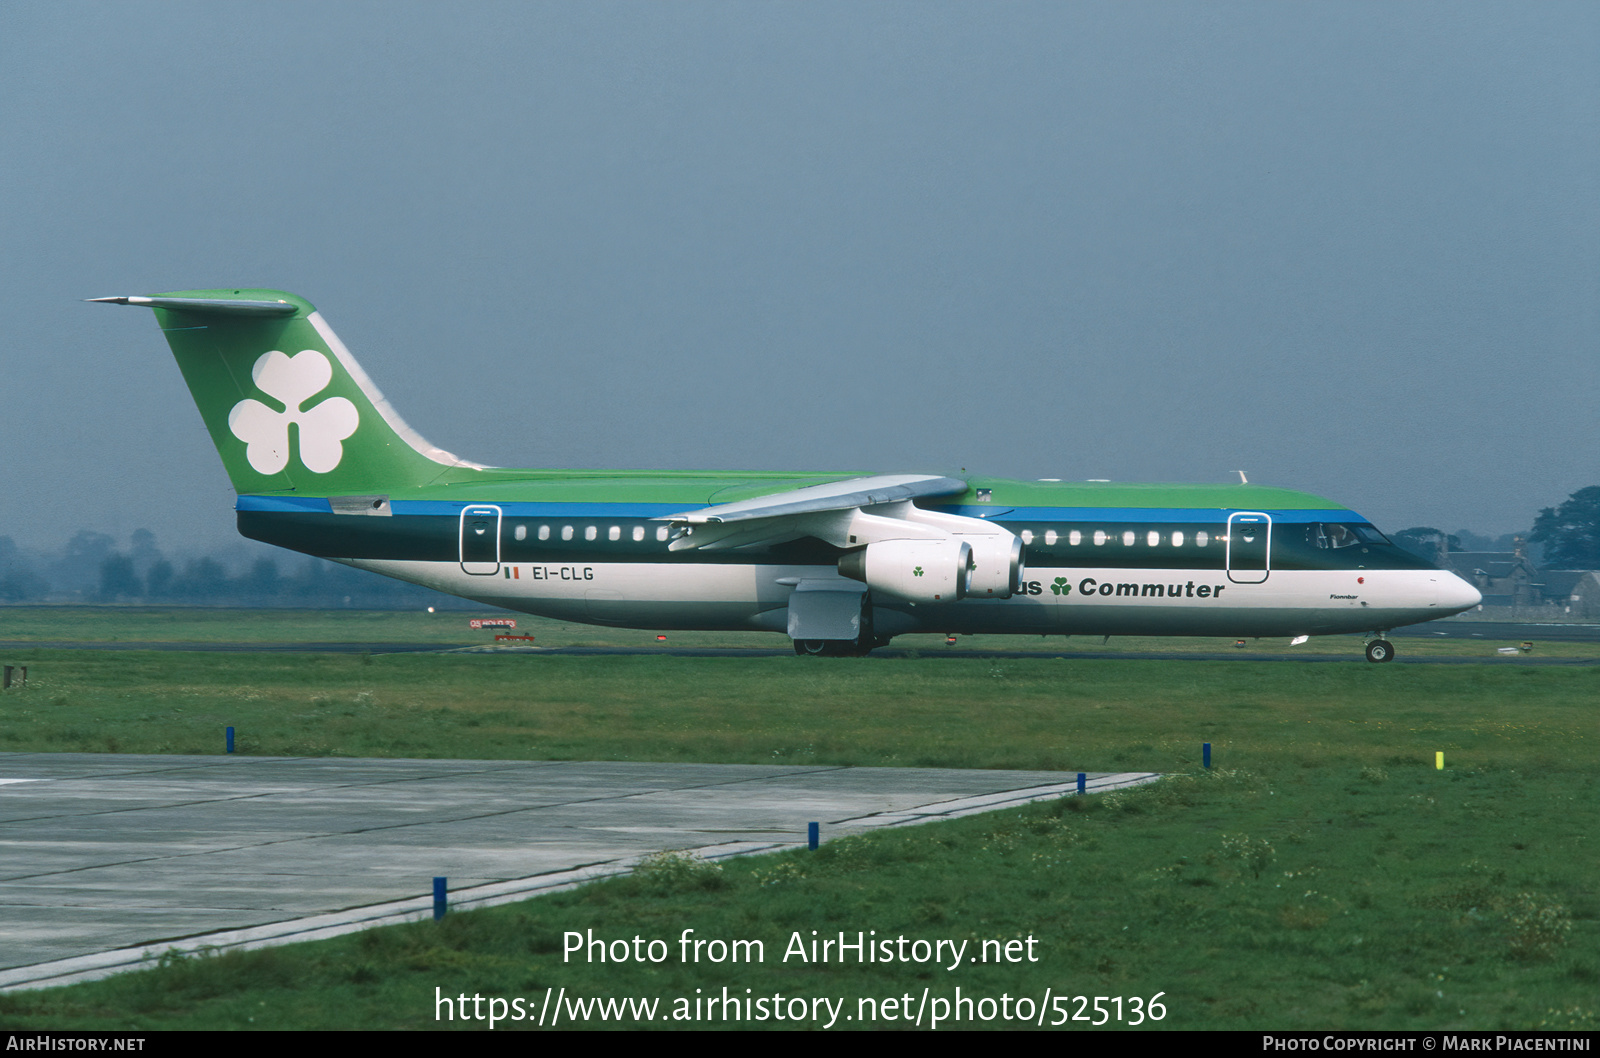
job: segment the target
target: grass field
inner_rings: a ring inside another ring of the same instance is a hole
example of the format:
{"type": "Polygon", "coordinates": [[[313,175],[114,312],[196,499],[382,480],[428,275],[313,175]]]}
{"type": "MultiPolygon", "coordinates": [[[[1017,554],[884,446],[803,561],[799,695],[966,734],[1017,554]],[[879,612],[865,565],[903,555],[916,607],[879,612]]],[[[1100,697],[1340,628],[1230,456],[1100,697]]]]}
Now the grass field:
{"type": "MultiPolygon", "coordinates": [[[[0,1024],[9,1027],[434,1027],[436,994],[542,1000],[547,987],[583,997],[677,998],[721,994],[848,999],[941,995],[1041,1002],[1044,994],[1160,998],[1167,1016],[1146,1028],[1595,1028],[1600,1002],[1600,903],[1595,835],[1600,832],[1600,667],[1432,666],[1061,659],[560,657],[520,654],[299,655],[28,650],[4,660],[30,665],[29,687],[0,695],[0,751],[221,752],[223,726],[236,726],[242,752],[281,755],[670,760],[1161,771],[1170,777],[1151,788],[963,819],[711,868],[667,860],[641,875],[521,904],[319,943],[186,961],[70,989],[0,996],[0,1024]],[[957,940],[1034,938],[1038,962],[940,969],[922,965],[806,965],[780,959],[792,932],[957,940]],[[563,933],[672,941],[688,926],[701,936],[763,940],[767,959],[758,965],[565,963],[563,933]],[[1215,768],[1199,768],[1200,743],[1215,745],[1215,768]]],[[[335,615],[364,622],[376,641],[424,641],[394,628],[420,615],[335,615]]],[[[113,612],[100,628],[133,642],[155,641],[137,613],[113,612]]]]}

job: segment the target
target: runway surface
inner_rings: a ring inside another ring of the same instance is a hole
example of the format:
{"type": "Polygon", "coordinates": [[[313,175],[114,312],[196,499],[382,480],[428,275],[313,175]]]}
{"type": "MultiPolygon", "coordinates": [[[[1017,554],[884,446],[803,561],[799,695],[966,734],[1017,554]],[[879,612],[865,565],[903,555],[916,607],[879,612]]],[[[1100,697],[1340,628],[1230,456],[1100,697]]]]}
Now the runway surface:
{"type": "MultiPolygon", "coordinates": [[[[922,650],[899,650],[892,647],[874,650],[870,656],[875,659],[1045,659],[1183,661],[1251,661],[1305,663],[1367,663],[1360,641],[1353,641],[1350,654],[1269,654],[1240,650],[1165,652],[1107,651],[1059,649],[1047,650],[986,650],[945,647],[922,650]]],[[[560,647],[556,648],[484,647],[463,649],[457,652],[516,653],[571,656],[785,657],[794,655],[792,649],[754,650],[731,648],[670,648],[560,647]]],[[[1570,666],[1600,665],[1600,658],[1553,658],[1518,654],[1514,656],[1453,656],[1407,657],[1400,653],[1391,663],[1419,665],[1503,665],[1570,666]]],[[[806,659],[807,663],[827,665],[831,659],[806,659]]]]}
{"type": "MultiPolygon", "coordinates": [[[[713,858],[803,845],[808,822],[821,822],[823,840],[880,827],[949,818],[1075,793],[1076,774],[1018,771],[582,762],[455,761],[0,753],[0,991],[68,983],[129,969],[170,949],[250,947],[329,936],[432,915],[431,878],[448,877],[452,909],[525,898],[627,870],[642,856],[664,849],[690,848],[713,858]]],[[[1094,793],[1152,780],[1149,773],[1093,773],[1087,784],[1094,793]]]]}
{"type": "MultiPolygon", "coordinates": [[[[479,642],[456,644],[427,643],[277,642],[78,642],[0,641],[0,651],[43,649],[117,651],[139,650],[260,653],[347,653],[485,652],[564,656],[644,656],[761,658],[793,656],[791,647],[684,647],[671,645],[550,647],[479,642]]],[[[958,645],[915,649],[888,647],[873,651],[873,658],[1067,658],[1091,660],[1227,660],[1294,662],[1365,662],[1360,637],[1347,637],[1347,653],[1262,653],[1250,647],[1175,651],[1098,650],[1099,636],[1072,637],[1053,637],[1043,649],[983,650],[958,645]]],[[[1438,621],[1393,630],[1390,637],[1405,640],[1424,638],[1480,640],[1487,644],[1511,645],[1522,642],[1600,642],[1600,624],[1554,623],[1543,624],[1475,621],[1438,621]]],[[[1394,662],[1403,664],[1600,665],[1600,659],[1541,657],[1537,655],[1409,657],[1402,641],[1394,662]]]]}
{"type": "Polygon", "coordinates": [[[1600,625],[1570,622],[1531,623],[1525,622],[1475,621],[1454,621],[1446,620],[1426,623],[1393,630],[1391,637],[1429,637],[1521,641],[1526,640],[1537,641],[1589,642],[1600,641],[1600,625]]]}
{"type": "MultiPolygon", "coordinates": [[[[0,649],[131,650],[263,653],[366,653],[374,655],[431,652],[444,653],[523,654],[533,656],[745,658],[793,657],[793,649],[694,647],[606,647],[442,646],[438,644],[307,644],[78,643],[0,643],[0,649]]],[[[944,647],[922,650],[880,648],[871,653],[873,659],[1045,659],[1183,661],[1254,661],[1300,663],[1366,662],[1360,643],[1354,640],[1349,654],[1264,654],[1246,649],[1211,651],[1151,652],[1056,649],[1048,650],[982,650],[944,647]]],[[[1534,655],[1406,657],[1402,649],[1392,663],[1415,665],[1470,665],[1577,666],[1600,665],[1600,658],[1553,658],[1534,655]]],[[[834,659],[804,659],[806,664],[827,664],[834,659]]]]}

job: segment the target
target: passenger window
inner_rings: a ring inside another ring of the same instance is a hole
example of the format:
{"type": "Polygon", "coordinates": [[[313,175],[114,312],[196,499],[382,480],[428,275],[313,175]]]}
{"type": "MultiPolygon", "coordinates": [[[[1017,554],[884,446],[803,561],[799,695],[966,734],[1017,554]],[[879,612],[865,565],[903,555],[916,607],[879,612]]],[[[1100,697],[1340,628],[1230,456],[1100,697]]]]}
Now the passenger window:
{"type": "Polygon", "coordinates": [[[596,540],[598,533],[597,528],[591,524],[590,526],[586,527],[584,537],[586,541],[592,541],[596,540]]]}
{"type": "Polygon", "coordinates": [[[1184,542],[1184,533],[1180,531],[1174,531],[1171,536],[1171,542],[1173,547],[1181,547],[1184,542]]]}
{"type": "Polygon", "coordinates": [[[540,525],[538,532],[538,539],[542,541],[548,540],[550,536],[550,527],[547,525],[540,525]]]}
{"type": "Polygon", "coordinates": [[[1197,547],[1207,547],[1209,540],[1209,534],[1205,531],[1198,531],[1195,535],[1195,543],[1197,547]]]}
{"type": "Polygon", "coordinates": [[[1023,530],[1021,534],[1021,539],[1025,545],[1031,545],[1033,541],[1034,537],[1031,530],[1023,530]]]}
{"type": "Polygon", "coordinates": [[[643,526],[635,526],[632,532],[632,537],[633,541],[638,542],[644,539],[645,532],[643,526]]]}
{"type": "Polygon", "coordinates": [[[1056,544],[1058,536],[1055,530],[1048,530],[1045,535],[1045,544],[1048,546],[1052,546],[1056,544]]]}
{"type": "Polygon", "coordinates": [[[514,538],[518,541],[522,541],[526,539],[527,533],[526,525],[520,524],[516,526],[514,533],[514,538]]]}
{"type": "Polygon", "coordinates": [[[1082,533],[1076,529],[1069,532],[1068,540],[1070,545],[1075,547],[1080,545],[1082,540],[1082,533]]]}
{"type": "Polygon", "coordinates": [[[657,527],[656,534],[656,541],[665,542],[668,537],[669,528],[665,526],[657,527]]]}
{"type": "Polygon", "coordinates": [[[1095,530],[1093,537],[1094,543],[1097,547],[1105,544],[1107,539],[1107,534],[1102,530],[1095,530]]]}
{"type": "Polygon", "coordinates": [[[619,526],[611,526],[608,532],[608,539],[611,541],[616,541],[620,540],[621,531],[619,526]]]}
{"type": "Polygon", "coordinates": [[[1135,546],[1136,536],[1135,532],[1131,530],[1126,530],[1122,536],[1122,542],[1124,546],[1129,547],[1135,546]]]}
{"type": "Polygon", "coordinates": [[[1161,534],[1157,531],[1149,531],[1147,535],[1147,545],[1151,547],[1159,546],[1161,539],[1161,534]]]}
{"type": "Polygon", "coordinates": [[[570,524],[562,527],[561,537],[563,541],[569,541],[573,539],[573,528],[570,524]]]}

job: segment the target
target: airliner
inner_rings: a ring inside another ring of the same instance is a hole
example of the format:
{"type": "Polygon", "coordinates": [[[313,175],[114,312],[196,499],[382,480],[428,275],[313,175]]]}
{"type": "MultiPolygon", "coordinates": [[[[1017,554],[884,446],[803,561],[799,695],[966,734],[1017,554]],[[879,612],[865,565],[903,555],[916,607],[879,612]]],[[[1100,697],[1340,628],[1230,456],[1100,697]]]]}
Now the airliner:
{"type": "Polygon", "coordinates": [[[1479,592],[1460,578],[1401,549],[1357,513],[1314,495],[1245,483],[1211,485],[1036,481],[916,474],[506,469],[470,462],[428,443],[402,420],[310,302],[280,290],[196,290],[88,300],[152,308],[235,490],[238,529],[244,536],[507,609],[575,622],[659,630],[762,630],[787,634],[799,654],[858,655],[905,633],[1277,637],[1362,633],[1370,662],[1393,659],[1388,630],[1465,611],[1481,602],[1479,592]]]}

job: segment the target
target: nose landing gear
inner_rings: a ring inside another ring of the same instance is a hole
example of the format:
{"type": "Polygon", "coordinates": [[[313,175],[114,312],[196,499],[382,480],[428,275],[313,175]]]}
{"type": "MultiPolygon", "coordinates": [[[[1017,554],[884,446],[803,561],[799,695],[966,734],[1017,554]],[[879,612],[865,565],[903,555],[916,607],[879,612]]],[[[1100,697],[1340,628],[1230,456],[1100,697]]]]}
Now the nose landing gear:
{"type": "Polygon", "coordinates": [[[1395,655],[1395,648],[1391,642],[1381,637],[1383,633],[1378,633],[1379,637],[1371,640],[1366,645],[1365,652],[1368,661],[1374,663],[1382,663],[1391,661],[1395,655]]]}

